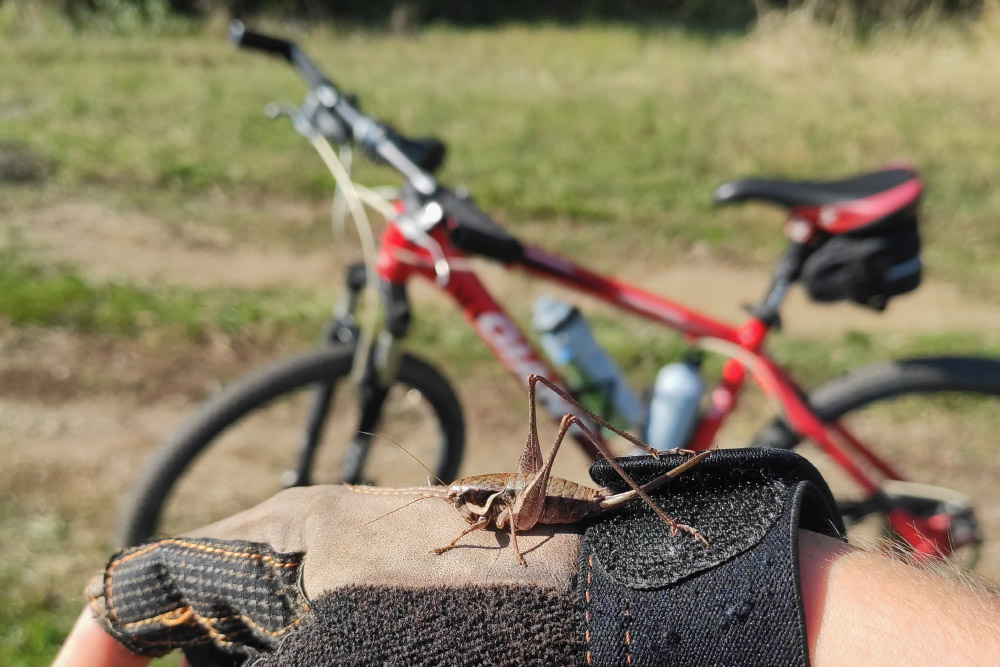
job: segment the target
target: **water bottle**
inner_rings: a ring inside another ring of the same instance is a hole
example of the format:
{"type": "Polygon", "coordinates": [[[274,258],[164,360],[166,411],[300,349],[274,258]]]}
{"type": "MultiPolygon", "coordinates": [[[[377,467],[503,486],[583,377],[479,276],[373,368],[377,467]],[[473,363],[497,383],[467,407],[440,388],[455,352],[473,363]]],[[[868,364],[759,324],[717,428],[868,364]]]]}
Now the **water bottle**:
{"type": "Polygon", "coordinates": [[[586,408],[626,430],[637,423],[641,414],[641,404],[626,382],[621,370],[596,341],[586,320],[576,307],[557,299],[543,295],[534,304],[532,323],[539,333],[542,346],[548,355],[563,371],[569,388],[586,408]]]}
{"type": "Polygon", "coordinates": [[[699,350],[690,350],[681,360],[663,366],[657,374],[649,410],[649,414],[645,437],[646,442],[657,449],[683,448],[690,439],[698,419],[700,402],[705,389],[700,372],[701,355],[699,350]]]}

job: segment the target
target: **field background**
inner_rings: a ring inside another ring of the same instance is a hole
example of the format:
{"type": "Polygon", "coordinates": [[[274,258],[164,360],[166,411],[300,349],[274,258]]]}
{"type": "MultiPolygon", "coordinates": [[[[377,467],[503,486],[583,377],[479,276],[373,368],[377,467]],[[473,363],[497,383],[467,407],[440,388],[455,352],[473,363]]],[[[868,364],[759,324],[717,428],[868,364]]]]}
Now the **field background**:
{"type": "MultiPolygon", "coordinates": [[[[738,176],[840,177],[894,160],[918,165],[928,184],[924,205],[926,284],[879,316],[847,305],[818,307],[795,292],[771,351],[810,386],[862,364],[916,353],[1000,353],[1000,225],[1000,68],[1000,7],[989,2],[972,13],[945,16],[935,10],[864,25],[802,9],[767,13],[741,29],[629,22],[517,23],[478,27],[415,24],[395,12],[387,27],[261,20],[254,25],[296,38],[343,88],[357,93],[366,109],[412,134],[436,134],[451,150],[442,181],[464,185],[516,235],[730,320],[741,318],[740,304],[758,298],[783,240],[779,212],[756,206],[714,211],[710,203],[714,187],[738,176]]],[[[260,112],[270,99],[300,100],[303,90],[293,73],[281,63],[229,48],[221,12],[196,21],[121,3],[95,3],[114,9],[72,22],[44,4],[0,2],[0,573],[0,664],[47,664],[82,603],[81,588],[111,550],[117,500],[152,449],[202,398],[248,368],[307,347],[316,338],[355,246],[332,241],[329,219],[330,180],[310,148],[283,123],[269,123],[260,112]]],[[[471,427],[465,473],[508,469],[523,443],[523,397],[446,304],[419,288],[413,348],[439,363],[456,382],[471,427]]],[[[600,336],[641,388],[681,346],[648,327],[584,303],[600,336]]],[[[986,437],[961,465],[948,458],[964,489],[986,498],[984,520],[1000,527],[996,454],[986,437]]],[[[526,321],[537,286],[486,266],[484,272],[516,317],[526,321]]],[[[933,483],[942,473],[940,456],[902,441],[888,449],[916,478],[933,483]]],[[[970,424],[993,434],[990,410],[967,408],[941,429],[943,448],[970,424]]],[[[359,180],[371,184],[395,182],[385,169],[362,164],[359,180]]],[[[982,572],[1000,575],[1000,556],[992,551],[982,572]]],[[[583,462],[568,455],[564,474],[579,476],[583,462]]],[[[750,411],[767,409],[751,396],[750,411]]]]}

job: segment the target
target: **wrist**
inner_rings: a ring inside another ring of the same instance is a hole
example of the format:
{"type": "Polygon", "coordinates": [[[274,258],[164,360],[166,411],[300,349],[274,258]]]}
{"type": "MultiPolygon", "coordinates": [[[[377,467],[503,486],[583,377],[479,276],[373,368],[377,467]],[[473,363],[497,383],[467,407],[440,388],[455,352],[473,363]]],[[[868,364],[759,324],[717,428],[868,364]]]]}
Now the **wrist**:
{"type": "Polygon", "coordinates": [[[1000,655],[1000,596],[971,581],[952,581],[930,571],[909,565],[886,555],[859,550],[832,538],[803,530],[799,536],[800,573],[811,662],[816,665],[855,663],[936,664],[947,663],[980,664],[986,657],[1000,655]]]}

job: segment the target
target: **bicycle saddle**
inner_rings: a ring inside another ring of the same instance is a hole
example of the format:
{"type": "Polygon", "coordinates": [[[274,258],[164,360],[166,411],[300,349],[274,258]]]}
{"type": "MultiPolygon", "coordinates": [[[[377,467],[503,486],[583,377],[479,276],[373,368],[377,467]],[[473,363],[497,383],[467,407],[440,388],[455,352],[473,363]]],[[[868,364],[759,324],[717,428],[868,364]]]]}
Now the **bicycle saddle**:
{"type": "Polygon", "coordinates": [[[751,200],[770,202],[789,209],[792,215],[812,222],[829,233],[835,234],[849,231],[890,218],[911,208],[919,199],[923,185],[916,171],[908,167],[891,167],[844,179],[829,181],[791,181],[750,178],[729,182],[719,187],[714,194],[714,202],[718,205],[751,200]]]}

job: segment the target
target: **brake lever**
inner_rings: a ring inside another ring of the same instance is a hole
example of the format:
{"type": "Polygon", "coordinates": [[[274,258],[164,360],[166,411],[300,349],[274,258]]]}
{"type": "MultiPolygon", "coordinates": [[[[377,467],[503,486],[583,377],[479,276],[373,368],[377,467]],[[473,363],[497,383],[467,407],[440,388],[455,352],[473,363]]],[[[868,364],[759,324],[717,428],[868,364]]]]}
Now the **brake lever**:
{"type": "Polygon", "coordinates": [[[298,106],[287,102],[272,101],[265,105],[264,112],[267,118],[271,120],[275,120],[281,117],[285,117],[294,118],[299,112],[298,106]]]}
{"type": "Polygon", "coordinates": [[[289,117],[296,132],[307,139],[311,140],[320,135],[317,129],[310,120],[299,107],[293,104],[282,102],[270,102],[265,107],[265,115],[269,118],[273,120],[283,117],[289,117]]]}
{"type": "Polygon", "coordinates": [[[285,102],[270,102],[265,107],[265,115],[273,120],[283,117],[289,117],[297,133],[311,141],[316,137],[321,136],[341,147],[349,144],[349,137],[347,128],[332,115],[319,101],[316,95],[310,91],[301,107],[285,102]]]}

